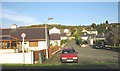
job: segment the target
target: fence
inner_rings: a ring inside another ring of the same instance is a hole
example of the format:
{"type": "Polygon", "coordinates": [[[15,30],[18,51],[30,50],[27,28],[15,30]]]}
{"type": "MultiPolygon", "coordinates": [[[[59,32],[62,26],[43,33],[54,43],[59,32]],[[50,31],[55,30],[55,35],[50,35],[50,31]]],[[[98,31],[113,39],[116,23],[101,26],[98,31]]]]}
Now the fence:
{"type": "MultiPolygon", "coordinates": [[[[32,52],[34,53],[34,60],[35,64],[38,63],[40,63],[40,59],[43,58],[44,59],[46,55],[46,53],[45,49],[43,50],[36,51],[32,52]],[[43,53],[41,56],[40,53],[43,53]]],[[[44,60],[43,59],[43,61],[44,61],[44,60]]]]}
{"type": "Polygon", "coordinates": [[[51,57],[52,56],[60,50],[60,47],[58,46],[50,46],[49,50],[48,48],[49,53],[49,57],[51,57]]]}

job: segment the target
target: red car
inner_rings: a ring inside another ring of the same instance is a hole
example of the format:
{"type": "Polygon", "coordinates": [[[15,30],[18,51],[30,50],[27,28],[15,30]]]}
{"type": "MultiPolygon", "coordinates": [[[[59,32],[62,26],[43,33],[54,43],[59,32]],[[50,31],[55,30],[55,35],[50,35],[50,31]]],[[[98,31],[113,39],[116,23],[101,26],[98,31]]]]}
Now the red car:
{"type": "Polygon", "coordinates": [[[78,58],[77,53],[79,52],[76,52],[74,48],[64,48],[62,51],[61,55],[60,53],[60,60],[62,63],[65,62],[76,62],[77,63],[78,62],[78,58]]]}

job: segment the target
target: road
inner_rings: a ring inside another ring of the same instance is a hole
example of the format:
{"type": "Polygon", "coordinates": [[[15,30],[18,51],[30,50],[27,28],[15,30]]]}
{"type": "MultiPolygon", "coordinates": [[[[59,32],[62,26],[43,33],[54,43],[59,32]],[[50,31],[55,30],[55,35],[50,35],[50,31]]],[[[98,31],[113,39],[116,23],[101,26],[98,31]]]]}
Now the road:
{"type": "Polygon", "coordinates": [[[116,69],[118,68],[118,52],[114,52],[109,50],[101,49],[94,49],[89,46],[83,47],[79,47],[81,46],[76,45],[74,40],[72,40],[68,41],[68,43],[63,47],[74,47],[77,52],[78,52],[78,56],[79,58],[78,63],[61,63],[59,59],[60,54],[59,54],[60,52],[56,54],[44,63],[46,64],[61,65],[69,65],[73,66],[73,69],[76,64],[76,67],[74,68],[86,68],[91,69],[95,68],[99,69],[103,68],[102,69],[108,68],[107,69],[109,68],[116,69]]]}

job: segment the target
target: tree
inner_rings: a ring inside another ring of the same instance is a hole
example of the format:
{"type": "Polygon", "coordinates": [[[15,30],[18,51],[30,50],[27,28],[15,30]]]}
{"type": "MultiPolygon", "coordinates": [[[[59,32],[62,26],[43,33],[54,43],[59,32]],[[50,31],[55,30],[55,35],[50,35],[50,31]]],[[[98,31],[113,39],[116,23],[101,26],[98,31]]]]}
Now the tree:
{"type": "Polygon", "coordinates": [[[108,37],[106,39],[108,44],[114,45],[116,42],[114,34],[110,33],[108,37]]]}
{"type": "Polygon", "coordinates": [[[108,24],[109,24],[108,20],[107,19],[105,23],[108,24]]]}
{"type": "Polygon", "coordinates": [[[94,28],[96,28],[96,24],[94,23],[92,23],[91,27],[94,28]]]}

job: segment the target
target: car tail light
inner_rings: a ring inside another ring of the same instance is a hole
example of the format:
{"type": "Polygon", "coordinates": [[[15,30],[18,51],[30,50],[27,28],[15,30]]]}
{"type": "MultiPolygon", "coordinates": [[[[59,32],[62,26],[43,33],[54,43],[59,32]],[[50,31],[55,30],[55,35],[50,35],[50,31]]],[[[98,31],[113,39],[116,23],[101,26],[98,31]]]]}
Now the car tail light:
{"type": "Polygon", "coordinates": [[[78,59],[78,57],[73,57],[73,59],[78,59]]]}

